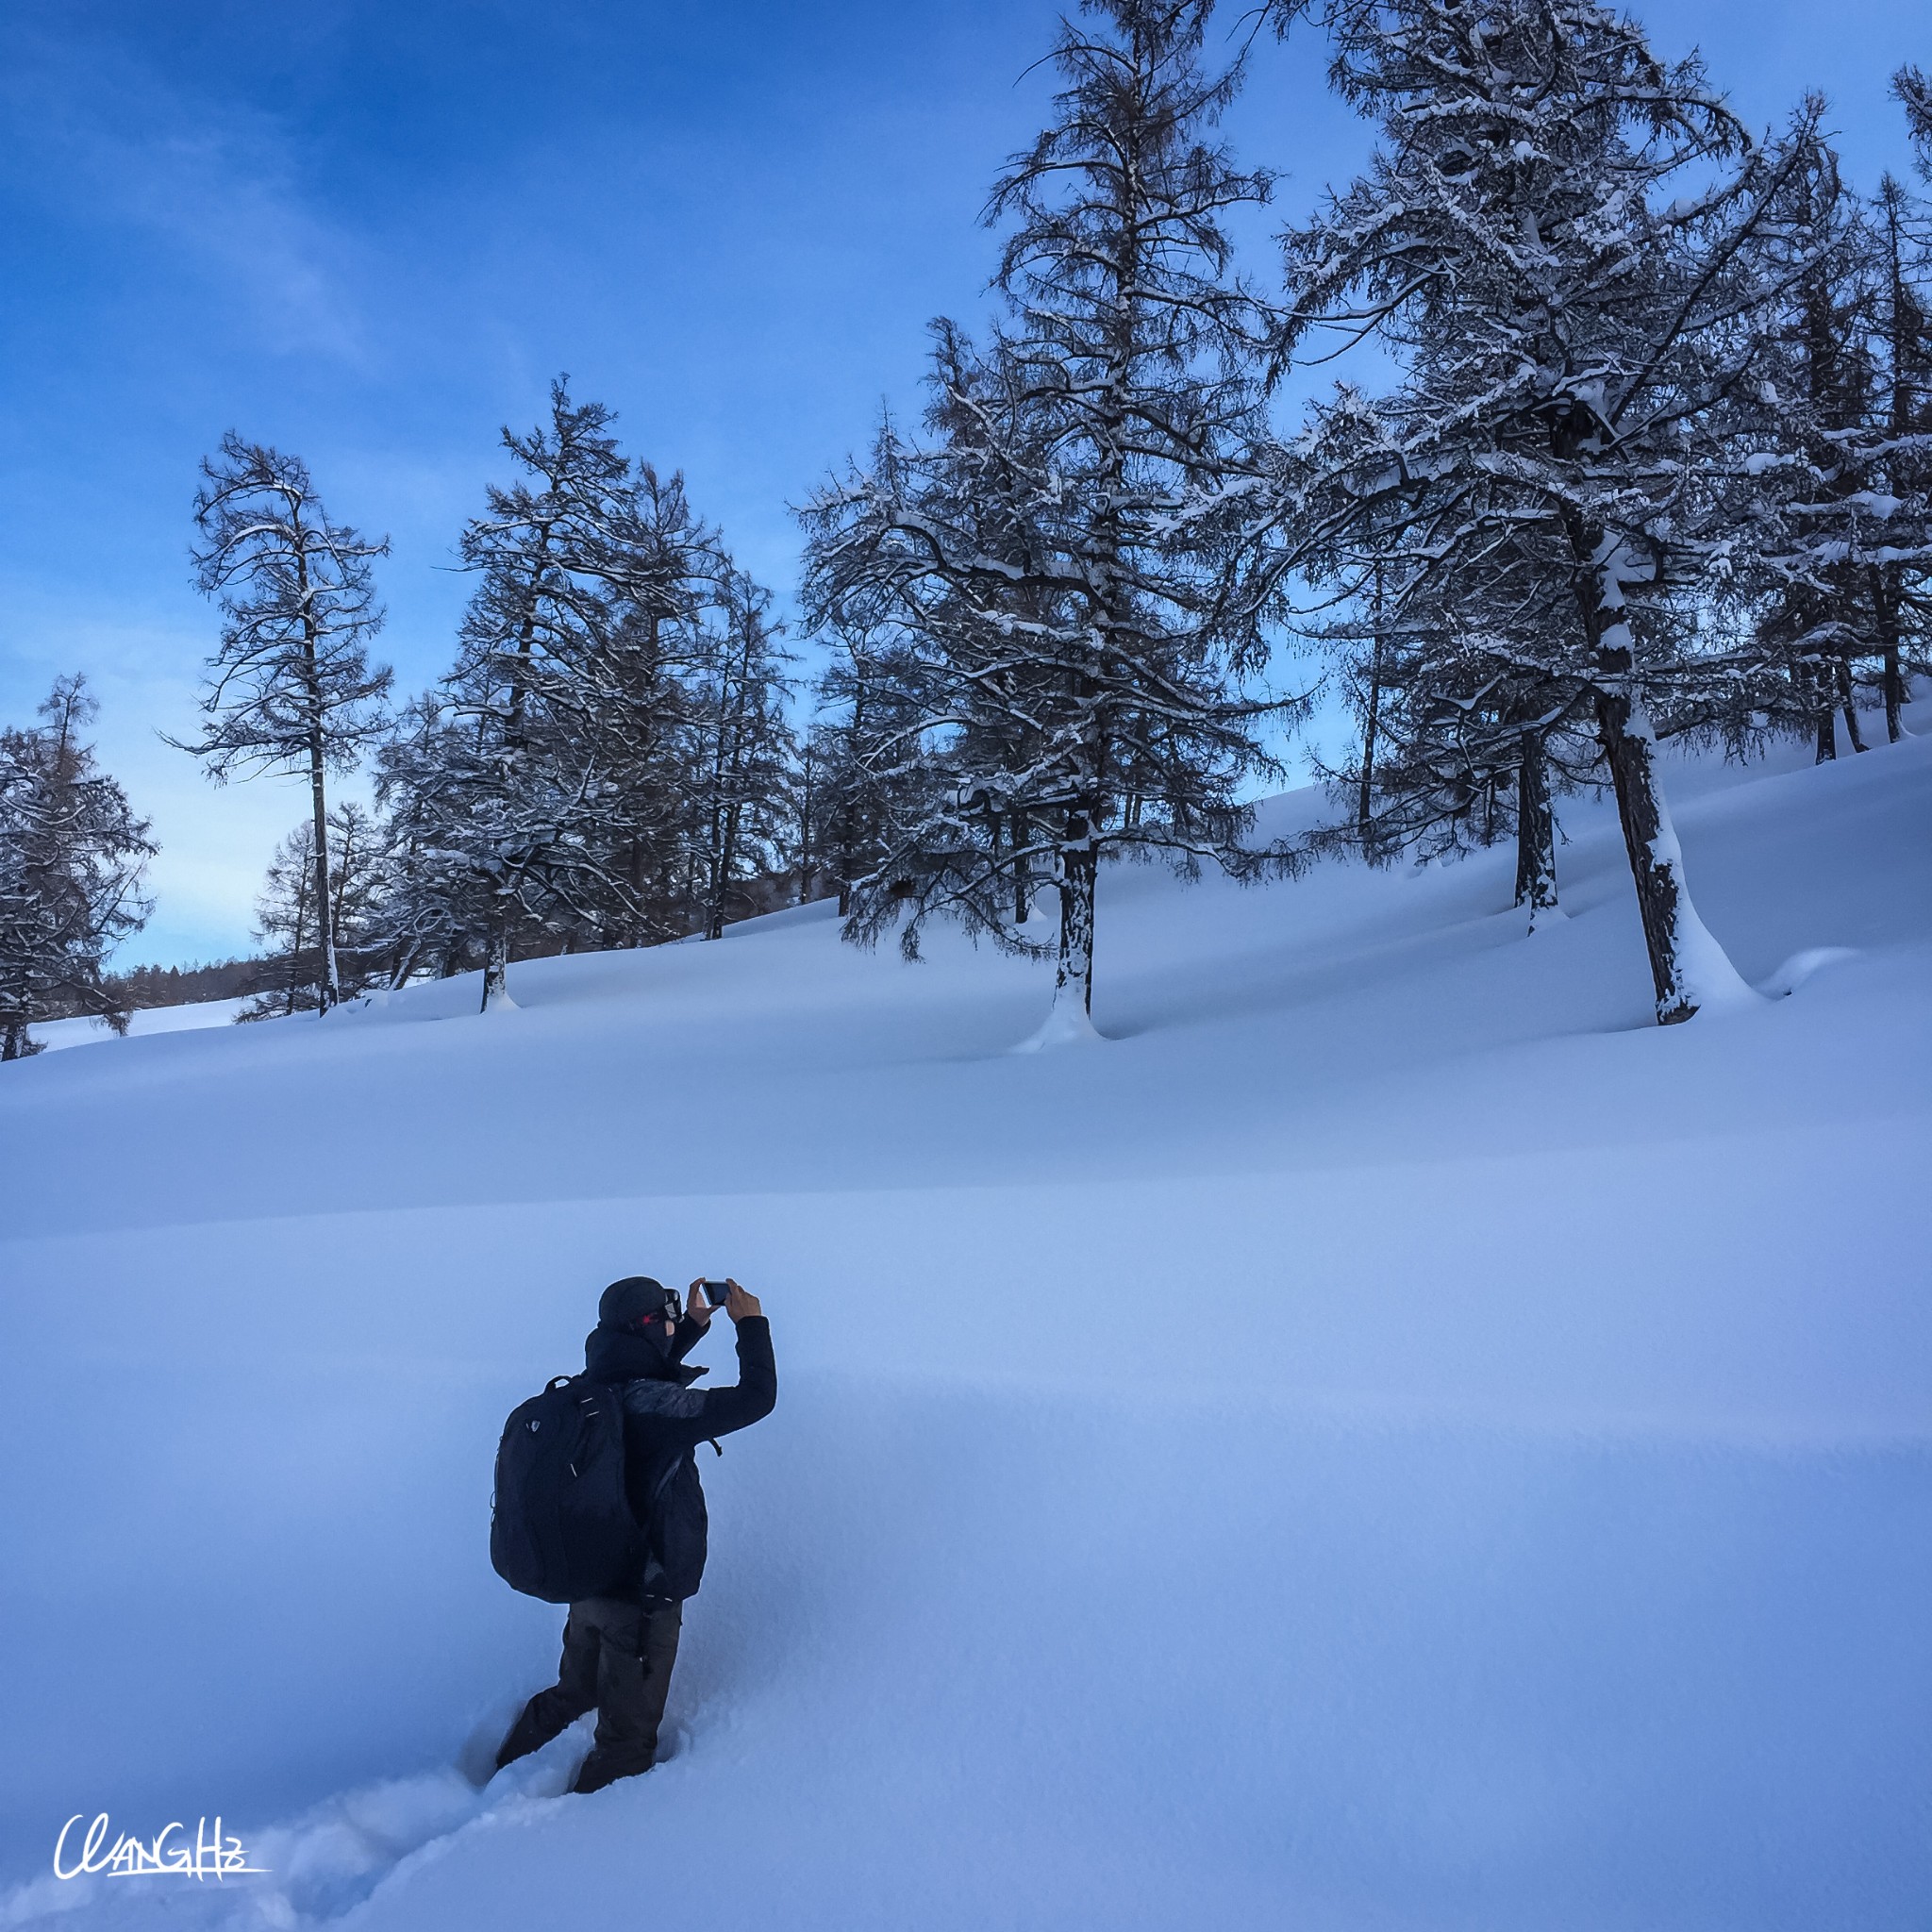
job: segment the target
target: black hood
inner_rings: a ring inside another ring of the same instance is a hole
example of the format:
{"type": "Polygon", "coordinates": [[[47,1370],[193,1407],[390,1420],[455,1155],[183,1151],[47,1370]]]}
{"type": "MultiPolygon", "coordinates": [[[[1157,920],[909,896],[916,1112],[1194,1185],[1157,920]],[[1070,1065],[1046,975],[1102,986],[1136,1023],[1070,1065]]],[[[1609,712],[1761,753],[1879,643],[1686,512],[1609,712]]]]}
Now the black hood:
{"type": "Polygon", "coordinates": [[[681,1359],[705,1330],[702,1325],[686,1318],[680,1321],[668,1344],[652,1332],[634,1326],[612,1326],[601,1323],[585,1339],[586,1374],[603,1381],[664,1380],[687,1386],[708,1372],[704,1367],[687,1365],[681,1359]]]}
{"type": "Polygon", "coordinates": [[[597,1311],[599,1325],[622,1328],[636,1326],[646,1319],[660,1314],[667,1298],[667,1290],[654,1277],[636,1275],[614,1281],[602,1291],[597,1311]]]}

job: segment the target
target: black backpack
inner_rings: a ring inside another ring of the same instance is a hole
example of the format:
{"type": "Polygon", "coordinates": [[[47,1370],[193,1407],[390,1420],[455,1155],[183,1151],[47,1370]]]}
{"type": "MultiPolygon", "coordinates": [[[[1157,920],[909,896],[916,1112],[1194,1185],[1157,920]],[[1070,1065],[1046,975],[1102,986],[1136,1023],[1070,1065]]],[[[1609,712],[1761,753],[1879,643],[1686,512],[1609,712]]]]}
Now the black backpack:
{"type": "Polygon", "coordinates": [[[615,1591],[634,1574],[643,1553],[639,1527],[626,1497],[622,1388],[581,1376],[558,1377],[511,1413],[504,1428],[496,1459],[491,1545],[491,1566],[515,1591],[561,1605],[615,1591]]]}

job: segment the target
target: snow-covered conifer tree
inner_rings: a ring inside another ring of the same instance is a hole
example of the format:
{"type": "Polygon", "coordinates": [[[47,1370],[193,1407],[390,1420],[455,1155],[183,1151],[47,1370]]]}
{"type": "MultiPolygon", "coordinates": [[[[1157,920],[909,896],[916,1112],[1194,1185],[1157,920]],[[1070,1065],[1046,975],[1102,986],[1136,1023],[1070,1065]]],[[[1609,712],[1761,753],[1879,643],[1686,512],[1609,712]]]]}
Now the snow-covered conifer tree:
{"type": "Polygon", "coordinates": [[[1881,445],[1868,454],[1874,485],[1893,502],[1887,542],[1867,562],[1867,589],[1890,741],[1900,741],[1910,676],[1932,675],[1932,212],[1890,174],[1882,179],[1868,225],[1874,241],[1875,299],[1876,425],[1881,445]]]}
{"type": "Polygon", "coordinates": [[[1752,700],[1770,723],[1810,735],[1821,761],[1837,756],[1837,716],[1854,751],[1865,749],[1857,708],[1860,683],[1876,682],[1883,695],[1890,737],[1900,736],[1917,591],[1932,566],[1932,526],[1925,494],[1932,456],[1932,420],[1924,402],[1932,340],[1913,276],[1917,225],[1908,198],[1890,176],[1867,208],[1840,183],[1836,157],[1822,141],[1789,183],[1792,225],[1811,238],[1811,263],[1790,295],[1766,374],[1779,399],[1780,435],[1765,464],[1757,511],[1768,530],[1739,589],[1757,597],[1756,630],[1786,675],[1782,691],[1760,683],[1752,700]]]}
{"type": "Polygon", "coordinates": [[[1551,675],[1545,641],[1551,629],[1573,621],[1566,579],[1533,552],[1505,538],[1448,569],[1400,522],[1386,526],[1367,518],[1350,526],[1348,580],[1372,586],[1341,617],[1310,625],[1332,648],[1339,643],[1363,732],[1354,762],[1325,773],[1355,800],[1356,811],[1316,837],[1317,845],[1356,846],[1377,861],[1403,850],[1434,858],[1514,833],[1517,848],[1516,904],[1526,910],[1531,932],[1558,913],[1554,793],[1601,780],[1601,755],[1589,716],[1588,688],[1577,679],[1551,675]]]}
{"type": "Polygon", "coordinates": [[[741,571],[728,572],[693,693],[691,795],[695,810],[691,856],[692,897],[705,939],[718,940],[733,911],[754,910],[743,891],[751,878],[780,869],[788,842],[793,738],[783,708],[791,688],[783,668],[792,658],[776,641],[782,627],[770,618],[771,596],[741,571]]]}
{"type": "Polygon", "coordinates": [[[28,1029],[34,1021],[71,1011],[105,1018],[119,1031],[126,1026],[126,1008],[105,976],[105,961],[114,946],[143,925],[152,903],[140,891],[145,864],[155,851],[147,822],[135,817],[119,784],[99,770],[80,733],[98,709],[82,677],[58,678],[41,711],[43,726],[0,729],[0,1058],[14,1060],[33,1051],[28,1029]]]}
{"type": "MultiPolygon", "coordinates": [[[[389,546],[330,521],[301,459],[228,433],[215,457],[204,459],[194,512],[201,540],[194,553],[198,587],[220,606],[224,625],[200,707],[207,723],[195,741],[167,740],[196,755],[216,783],[236,774],[273,771],[301,774],[308,779],[317,898],[325,907],[328,891],[326,776],[352,767],[384,729],[382,701],[392,680],[390,669],[369,664],[366,644],[383,625],[369,562],[389,546]]],[[[341,998],[337,965],[325,939],[320,958],[317,1008],[325,1015],[341,998]]]]}
{"type": "Polygon", "coordinates": [[[613,413],[600,404],[574,402],[562,378],[553,385],[549,422],[527,435],[503,432],[525,477],[489,491],[486,512],[465,526],[461,554],[481,579],[463,621],[458,659],[440,696],[418,709],[384,754],[382,791],[399,828],[399,925],[446,959],[481,950],[485,1011],[509,1005],[506,971],[519,931],[595,943],[663,936],[651,892],[675,871],[676,799],[666,802],[691,706],[680,673],[699,656],[699,589],[720,570],[709,535],[691,518],[680,481],[626,461],[609,430],[613,413]],[[482,908],[481,934],[459,929],[482,908]]]}
{"type": "Polygon", "coordinates": [[[987,219],[1011,223],[997,278],[1009,316],[983,352],[941,324],[931,379],[930,447],[909,448],[888,429],[868,468],[813,502],[808,593],[816,620],[895,628],[908,648],[901,691],[921,713],[918,739],[899,741],[892,758],[924,763],[929,782],[896,788],[917,815],[887,827],[880,864],[855,886],[847,936],[868,940],[903,914],[908,953],[926,916],[950,909],[1006,946],[1033,951],[1040,943],[1011,918],[1030,875],[1056,888],[1059,908],[1055,1001],[1041,1041],[1089,1036],[1096,882],[1103,852],[1162,853],[1185,868],[1207,857],[1249,869],[1242,781],[1273,767],[1260,739],[1265,719],[1285,708],[1233,688],[1263,661],[1267,582],[1230,547],[1223,486],[1261,423],[1254,366],[1257,305],[1230,273],[1226,211],[1266,200],[1268,177],[1239,170],[1209,134],[1240,82],[1240,66],[1208,73],[1201,57],[1208,7],[1200,0],[1095,0],[1086,24],[1064,23],[1053,58],[1064,81],[1051,124],[999,178],[987,219]]]}
{"type": "Polygon", "coordinates": [[[929,816],[930,766],[922,754],[925,712],[921,701],[925,677],[918,653],[892,625],[854,623],[846,613],[825,635],[833,656],[816,689],[821,714],[813,734],[823,757],[819,846],[838,890],[840,918],[852,916],[857,888],[887,871],[892,827],[923,824],[929,816]]]}
{"type": "MultiPolygon", "coordinates": [[[[867,741],[843,776],[852,825],[864,824],[866,858],[846,874],[850,936],[869,941],[910,908],[900,932],[903,951],[914,958],[924,920],[943,908],[1020,948],[1033,874],[1053,878],[1065,834],[1068,792],[1080,754],[1069,730],[1053,745],[1048,735],[1067,708],[1067,677],[1041,657],[1041,641],[1079,622],[1041,588],[977,585],[961,595],[945,571],[896,570],[903,558],[867,547],[837,557],[839,566],[858,565],[848,576],[826,575],[832,592],[818,611],[845,645],[831,680],[850,705],[851,726],[867,741]]],[[[1036,447],[1017,461],[1034,411],[1010,358],[985,369],[956,328],[939,325],[932,448],[906,448],[889,423],[881,426],[867,479],[902,515],[951,532],[955,552],[990,563],[1025,551],[1024,519],[1046,452],[1036,447]]],[[[1060,880],[1064,891],[1080,889],[1078,873],[1060,880]]]]}
{"type": "MultiPolygon", "coordinates": [[[[321,977],[317,963],[323,948],[311,824],[304,820],[276,846],[258,903],[254,936],[263,959],[253,1002],[237,1017],[250,1021],[313,1008],[321,977]]],[[[337,961],[341,998],[350,998],[363,991],[378,965],[378,901],[386,872],[386,828],[354,800],[330,808],[327,913],[333,926],[327,941],[337,961]]]]}
{"type": "Polygon", "coordinates": [[[791,771],[789,796],[791,818],[791,852],[797,879],[796,901],[801,906],[811,903],[825,870],[824,839],[827,798],[826,779],[833,740],[825,720],[815,720],[796,741],[796,754],[791,771]]]}
{"type": "Polygon", "coordinates": [[[431,691],[409,702],[376,756],[376,797],[385,814],[390,835],[373,924],[391,986],[399,986],[421,972],[445,977],[483,964],[493,910],[495,869],[487,844],[488,824],[473,824],[450,778],[463,771],[478,735],[473,723],[457,718],[445,693],[431,691]]]}
{"type": "Polygon", "coordinates": [[[597,839],[602,779],[585,757],[591,707],[584,675],[598,638],[611,624],[608,587],[599,571],[611,499],[625,489],[628,468],[608,428],[612,413],[599,403],[575,404],[561,377],[552,387],[549,424],[523,436],[506,427],[501,440],[527,475],[506,488],[489,487],[487,510],[465,525],[460,545],[464,562],[481,576],[463,621],[458,662],[446,681],[459,724],[442,741],[448,759],[434,780],[463,823],[439,842],[445,853],[469,853],[490,880],[483,1008],[510,1006],[506,977],[513,926],[582,878],[597,839]]]}
{"type": "Polygon", "coordinates": [[[1916,66],[1905,65],[1893,75],[1892,90],[1906,111],[1909,135],[1916,149],[1920,170],[1928,179],[1932,179],[1932,84],[1916,66]]]}
{"type": "Polygon", "coordinates": [[[1785,663],[1790,692],[1779,708],[1813,737],[1819,760],[1836,757],[1836,718],[1841,709],[1852,750],[1863,751],[1855,685],[1859,659],[1873,650],[1867,552],[1886,544],[1890,505],[1870,489],[1874,448],[1876,372],[1872,356],[1871,250],[1857,199],[1843,188],[1835,154],[1820,140],[1789,179],[1792,223],[1815,240],[1810,264],[1787,299],[1760,375],[1778,396],[1782,422],[1761,501],[1780,524],[1777,535],[1762,544],[1740,589],[1763,581],[1756,620],[1758,638],[1785,663]]]}
{"type": "Polygon", "coordinates": [[[612,497],[596,566],[609,591],[609,622],[588,634],[580,720],[605,787],[601,856],[622,890],[602,895],[600,926],[624,943],[642,946],[688,931],[691,911],[684,894],[685,863],[695,826],[708,706],[707,669],[714,665],[719,611],[730,602],[731,567],[713,531],[691,510],[680,475],[662,478],[648,463],[637,462],[626,489],[612,497]]]}
{"type": "Polygon", "coordinates": [[[1697,61],[1659,62],[1633,23],[1583,0],[1340,0],[1330,9],[1337,87],[1384,131],[1370,171],[1287,241],[1291,304],[1282,352],[1305,353],[1311,339],[1379,337],[1403,358],[1403,381],[1365,432],[1355,406],[1337,451],[1319,425],[1285,500],[1294,545],[1316,555],[1357,517],[1406,523],[1409,548],[1438,563],[1407,579],[1424,590],[1500,543],[1568,587],[1569,623],[1540,641],[1531,670],[1557,690],[1584,689],[1619,808],[1663,1024],[1743,988],[1694,910],[1657,773],[1653,703],[1671,692],[1687,629],[1683,602],[1724,579],[1752,541],[1750,433],[1775,443],[1775,399],[1758,387],[1774,313],[1810,260],[1790,232],[1788,182],[1806,156],[1805,139],[1762,148],[1709,88],[1697,61]]]}

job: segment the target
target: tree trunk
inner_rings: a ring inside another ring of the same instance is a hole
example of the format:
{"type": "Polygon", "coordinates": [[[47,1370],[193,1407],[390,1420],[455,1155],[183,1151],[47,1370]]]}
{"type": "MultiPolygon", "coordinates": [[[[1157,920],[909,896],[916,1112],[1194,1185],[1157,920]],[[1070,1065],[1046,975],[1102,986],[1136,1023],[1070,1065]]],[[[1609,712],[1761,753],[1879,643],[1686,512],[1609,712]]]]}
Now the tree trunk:
{"type": "Polygon", "coordinates": [[[25,1051],[28,1039],[27,1023],[16,1018],[8,1018],[0,1033],[0,1061],[11,1061],[26,1057],[25,1051]]]}
{"type": "Polygon", "coordinates": [[[726,812],[720,858],[719,875],[712,938],[721,938],[724,927],[726,903],[735,871],[738,850],[738,838],[741,818],[741,807],[735,803],[726,812]]]}
{"type": "Polygon", "coordinates": [[[704,938],[708,941],[721,941],[724,925],[723,871],[722,860],[714,856],[711,867],[711,876],[708,891],[704,938]]]}
{"type": "Polygon", "coordinates": [[[1518,858],[1515,905],[1529,907],[1529,930],[1533,932],[1557,909],[1554,820],[1549,792],[1547,760],[1541,733],[1528,729],[1522,734],[1518,781],[1518,858]]]}
{"type": "Polygon", "coordinates": [[[632,838],[626,848],[625,874],[632,893],[633,905],[626,928],[629,946],[641,947],[648,943],[646,915],[644,909],[649,897],[650,882],[644,848],[641,841],[632,838]]]}
{"type": "MultiPolygon", "coordinates": [[[[1371,816],[1381,683],[1381,640],[1378,632],[1373,647],[1369,701],[1364,729],[1363,757],[1357,810],[1357,831],[1366,845],[1371,816]]],[[[1380,605],[1378,575],[1377,611],[1380,605]]]]}
{"type": "Polygon", "coordinates": [[[801,752],[801,782],[799,795],[799,878],[797,902],[801,907],[810,903],[811,887],[818,866],[814,846],[817,830],[817,760],[808,741],[801,752]]]}
{"type": "Polygon", "coordinates": [[[325,714],[321,688],[316,626],[309,603],[310,582],[307,565],[308,546],[302,532],[298,509],[295,519],[295,564],[302,601],[303,671],[308,707],[308,745],[311,796],[315,900],[319,934],[318,1018],[325,1017],[340,999],[340,985],[336,964],[328,862],[325,757],[325,714]]]}
{"type": "Polygon", "coordinates": [[[1835,730],[1836,723],[1832,691],[1827,672],[1821,658],[1810,660],[1808,674],[1812,705],[1816,721],[1814,763],[1835,761],[1837,755],[1835,730]]]}
{"type": "Polygon", "coordinates": [[[500,891],[491,906],[480,1011],[484,1013],[515,1008],[515,1004],[507,991],[507,969],[509,941],[509,906],[508,894],[500,891]]]}
{"type": "Polygon", "coordinates": [[[1014,921],[1016,924],[1024,924],[1030,914],[1030,866],[1026,857],[1027,832],[1026,814],[1016,809],[1010,814],[1009,832],[1014,856],[1012,871],[1014,921]]]}
{"type": "Polygon", "coordinates": [[[314,853],[316,915],[319,944],[318,1017],[324,1016],[340,1002],[341,994],[336,951],[328,855],[328,837],[322,743],[318,733],[310,739],[309,756],[314,853]]]}
{"type": "Polygon", "coordinates": [[[728,727],[724,698],[721,696],[717,737],[712,758],[711,791],[706,858],[706,894],[704,938],[708,941],[721,940],[724,927],[724,899],[725,866],[724,853],[725,807],[724,798],[724,775],[729,766],[726,736],[728,727]]]}
{"type": "Polygon", "coordinates": [[[1384,581],[1382,565],[1378,561],[1374,568],[1373,613],[1374,627],[1371,652],[1369,699],[1363,732],[1363,754],[1357,819],[1357,837],[1365,857],[1374,857],[1371,851],[1374,766],[1379,723],[1379,708],[1383,678],[1384,581]]]}
{"type": "Polygon", "coordinates": [[[1848,739],[1855,754],[1862,754],[1867,748],[1863,741],[1857,711],[1856,695],[1849,658],[1841,656],[1837,661],[1836,672],[1840,703],[1846,726],[1848,739]]]}
{"type": "Polygon", "coordinates": [[[989,839],[988,862],[991,877],[996,881],[1001,871],[1011,869],[1002,864],[1002,849],[1005,823],[995,804],[989,798],[986,805],[986,818],[989,839]]]}
{"type": "Polygon", "coordinates": [[[1596,705],[1599,732],[1610,767],[1656,991],[1656,1015],[1658,1025],[1675,1024],[1694,1016],[1699,1005],[1685,976],[1680,930],[1689,907],[1683,885],[1681,854],[1654,772],[1655,739],[1647,720],[1626,690],[1600,690],[1596,705]]]}
{"type": "Polygon", "coordinates": [[[1902,711],[1907,696],[1902,664],[1901,578],[1896,566],[1874,567],[1872,573],[1872,600],[1880,644],[1883,699],[1889,742],[1898,743],[1904,736],[1902,711]]]}
{"type": "Polygon", "coordinates": [[[1041,1039],[1044,1044],[1091,1035],[1091,1006],[1098,845],[1093,836],[1095,813],[1074,808],[1070,810],[1060,850],[1060,923],[1053,1005],[1041,1039]]]}
{"type": "Polygon", "coordinates": [[[1656,774],[1656,737],[1634,688],[1634,647],[1624,608],[1623,582],[1637,579],[1622,541],[1572,524],[1570,537],[1579,565],[1584,622],[1595,652],[1598,681],[1595,707],[1600,738],[1609,765],[1655,988],[1657,1023],[1664,1026],[1689,1020],[1714,996],[1734,997],[1748,992],[1725,956],[1698,918],[1685,882],[1682,855],[1656,774]]]}

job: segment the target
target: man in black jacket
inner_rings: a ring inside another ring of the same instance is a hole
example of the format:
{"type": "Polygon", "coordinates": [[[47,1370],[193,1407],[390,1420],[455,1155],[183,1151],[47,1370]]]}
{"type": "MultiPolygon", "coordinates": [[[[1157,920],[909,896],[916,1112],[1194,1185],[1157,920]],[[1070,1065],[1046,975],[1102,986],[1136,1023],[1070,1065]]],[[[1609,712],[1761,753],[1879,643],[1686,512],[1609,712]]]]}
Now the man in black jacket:
{"type": "Polygon", "coordinates": [[[757,1298],[730,1280],[723,1307],[736,1326],[741,1380],[731,1389],[699,1391],[689,1386],[705,1370],[686,1366],[682,1358],[707,1329],[714,1312],[701,1281],[692,1283],[682,1311],[676,1294],[649,1277],[634,1276],[610,1284],[600,1300],[598,1325],[586,1340],[586,1374],[623,1387],[626,1488],[633,1513],[645,1531],[637,1576],[621,1594],[575,1602],[569,1607],[558,1682],[531,1698],[497,1754],[498,1769],[544,1745],[594,1705],[599,1716],[592,1748],[571,1789],[585,1793],[652,1767],[681,1627],[681,1604],[699,1588],[707,1554],[708,1518],[693,1452],[699,1443],[762,1420],[775,1404],[775,1375],[768,1324],[757,1298]]]}

